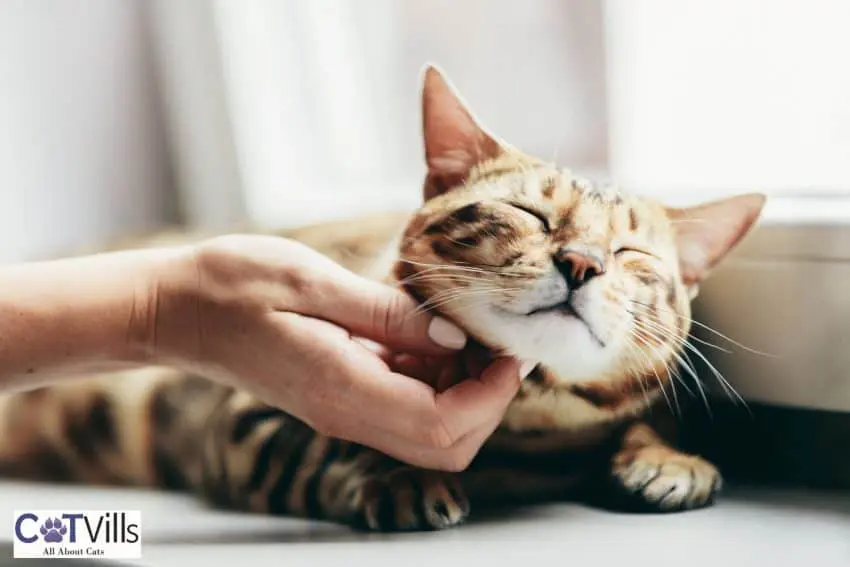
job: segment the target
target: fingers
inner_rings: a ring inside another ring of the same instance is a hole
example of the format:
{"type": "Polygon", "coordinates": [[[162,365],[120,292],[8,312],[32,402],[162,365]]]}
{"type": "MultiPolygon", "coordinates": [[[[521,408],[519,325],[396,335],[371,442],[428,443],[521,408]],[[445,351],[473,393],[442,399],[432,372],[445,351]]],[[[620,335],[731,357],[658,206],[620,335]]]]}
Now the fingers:
{"type": "Polygon", "coordinates": [[[438,449],[448,449],[472,431],[502,415],[519,388],[519,363],[512,359],[500,359],[486,369],[479,378],[469,378],[440,393],[427,384],[404,375],[391,372],[367,375],[359,374],[356,369],[349,371],[348,377],[358,384],[347,389],[349,401],[369,422],[406,440],[410,444],[438,449]]]}
{"type": "Polygon", "coordinates": [[[327,322],[291,314],[281,314],[289,340],[301,343],[294,351],[307,362],[301,369],[310,379],[300,381],[301,399],[306,401],[306,407],[293,407],[294,413],[327,435],[346,438],[394,454],[407,461],[425,462],[436,459],[440,468],[455,468],[465,465],[502,416],[519,388],[521,373],[530,370],[513,358],[502,358],[489,365],[479,377],[468,378],[440,393],[422,381],[392,372],[374,351],[327,322]]]}
{"type": "Polygon", "coordinates": [[[345,439],[372,448],[407,464],[424,468],[457,472],[465,470],[478,453],[483,445],[496,429],[501,421],[500,415],[462,437],[450,447],[438,448],[413,443],[408,439],[363,422],[360,426],[351,428],[343,435],[345,439]]]}
{"type": "Polygon", "coordinates": [[[299,263],[301,281],[297,305],[288,307],[302,314],[330,321],[345,328],[355,335],[375,341],[397,350],[427,354],[444,353],[461,349],[465,346],[467,339],[465,333],[450,321],[420,310],[418,304],[403,291],[378,282],[363,278],[330,261],[306,260],[299,263]]]}
{"type": "Polygon", "coordinates": [[[404,439],[404,447],[420,447],[419,451],[429,450],[430,454],[449,450],[473,432],[501,418],[510,402],[516,395],[520,382],[521,364],[513,359],[500,359],[492,364],[477,378],[468,378],[439,393],[440,372],[438,368],[411,364],[411,370],[420,372],[423,378],[415,379],[390,371],[365,375],[357,373],[357,369],[375,365],[357,363],[355,356],[348,359],[358,368],[349,372],[348,379],[358,383],[345,389],[348,394],[349,411],[357,412],[359,418],[377,428],[391,433],[393,438],[404,439]]]}
{"type": "Polygon", "coordinates": [[[296,372],[305,374],[304,380],[299,375],[297,386],[301,391],[301,398],[312,401],[313,407],[293,409],[329,416],[362,415],[369,421],[382,424],[387,429],[404,435],[416,429],[416,424],[425,421],[429,413],[433,413],[433,390],[426,384],[410,377],[392,372],[381,356],[383,350],[367,341],[353,339],[342,329],[325,321],[290,313],[279,313],[272,319],[277,322],[283,342],[294,344],[296,372]]]}
{"type": "Polygon", "coordinates": [[[296,241],[270,237],[230,235],[211,240],[198,252],[198,261],[203,267],[205,285],[219,296],[234,295],[240,299],[249,296],[279,311],[290,311],[335,323],[353,334],[379,342],[394,349],[426,354],[440,354],[462,349],[466,342],[466,336],[458,327],[447,321],[420,311],[416,302],[401,290],[356,275],[331,259],[296,241]]]}
{"type": "Polygon", "coordinates": [[[378,342],[396,350],[425,354],[434,354],[463,349],[468,339],[464,332],[450,321],[421,311],[418,304],[404,292],[376,282],[364,281],[340,291],[334,304],[334,311],[326,316],[355,334],[378,342]]]}
{"type": "Polygon", "coordinates": [[[495,361],[477,378],[469,378],[458,383],[447,390],[437,395],[437,409],[450,440],[453,441],[491,419],[493,415],[502,415],[510,402],[515,397],[525,370],[519,360],[508,358],[502,358],[495,361]]]}

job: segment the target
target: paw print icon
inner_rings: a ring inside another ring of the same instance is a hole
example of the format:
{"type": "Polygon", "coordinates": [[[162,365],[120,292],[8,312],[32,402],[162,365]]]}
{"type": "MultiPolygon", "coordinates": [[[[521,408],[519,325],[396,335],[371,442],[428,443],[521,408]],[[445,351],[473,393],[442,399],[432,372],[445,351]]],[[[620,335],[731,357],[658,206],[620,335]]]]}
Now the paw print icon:
{"type": "Polygon", "coordinates": [[[62,521],[58,518],[52,519],[48,517],[39,530],[45,542],[54,543],[60,543],[63,541],[63,537],[67,532],[67,526],[63,525],[62,521]]]}

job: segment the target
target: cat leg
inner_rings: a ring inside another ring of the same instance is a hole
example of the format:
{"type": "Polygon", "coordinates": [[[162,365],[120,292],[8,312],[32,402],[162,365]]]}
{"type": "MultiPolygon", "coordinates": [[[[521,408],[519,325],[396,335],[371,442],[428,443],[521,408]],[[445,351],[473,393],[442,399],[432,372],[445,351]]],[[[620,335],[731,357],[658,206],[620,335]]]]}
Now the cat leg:
{"type": "Polygon", "coordinates": [[[393,467],[386,456],[380,455],[381,459],[390,466],[384,471],[350,479],[347,483],[355,485],[354,498],[344,503],[350,513],[354,513],[355,525],[374,531],[421,531],[446,529],[462,524],[468,517],[470,510],[469,501],[460,482],[458,475],[441,471],[429,470],[397,464],[393,467]]]}
{"type": "Polygon", "coordinates": [[[611,477],[615,490],[627,496],[627,505],[635,505],[643,511],[671,512],[703,507],[712,503],[722,484],[722,478],[717,468],[702,457],[681,452],[668,443],[658,431],[645,421],[638,421],[628,427],[623,434],[621,443],[611,460],[611,477]]]}
{"type": "Polygon", "coordinates": [[[203,470],[200,475],[199,490],[205,498],[219,506],[265,514],[284,515],[332,521],[375,531],[426,530],[447,528],[463,522],[470,509],[456,475],[411,467],[361,445],[320,435],[300,421],[278,410],[259,403],[240,393],[235,393],[210,421],[204,433],[203,470]]]}

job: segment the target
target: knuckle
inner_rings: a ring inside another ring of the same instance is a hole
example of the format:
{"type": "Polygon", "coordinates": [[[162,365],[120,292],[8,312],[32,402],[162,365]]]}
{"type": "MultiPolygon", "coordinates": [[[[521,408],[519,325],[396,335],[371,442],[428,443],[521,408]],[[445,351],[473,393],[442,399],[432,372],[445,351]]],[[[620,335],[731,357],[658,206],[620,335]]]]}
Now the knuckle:
{"type": "Polygon", "coordinates": [[[206,290],[217,296],[228,296],[241,286],[246,274],[250,274],[249,258],[244,251],[246,246],[244,237],[237,235],[226,235],[209,239],[195,246],[193,256],[198,280],[206,290]]]}
{"type": "Polygon", "coordinates": [[[230,263],[234,255],[233,251],[232,236],[224,236],[215,238],[201,243],[196,247],[195,254],[195,260],[201,275],[208,278],[217,279],[227,274],[224,270],[230,263]]]}
{"type": "Polygon", "coordinates": [[[319,290],[316,279],[311,270],[301,269],[295,266],[286,266],[281,268],[279,275],[280,282],[296,297],[303,298],[309,298],[317,295],[319,290]]]}
{"type": "Polygon", "coordinates": [[[375,302],[372,313],[372,328],[379,329],[383,336],[388,337],[393,337],[402,334],[404,330],[406,306],[404,296],[400,296],[395,294],[389,294],[375,302]]]}
{"type": "Polygon", "coordinates": [[[229,234],[208,239],[195,246],[195,260],[200,277],[213,286],[226,290],[241,289],[246,284],[259,283],[285,286],[292,295],[307,296],[313,293],[316,286],[316,278],[312,270],[304,269],[297,260],[299,251],[292,241],[282,238],[268,239],[255,235],[229,234]],[[281,256],[287,260],[281,261],[281,256]]]}
{"type": "Polygon", "coordinates": [[[443,463],[443,468],[449,472],[461,472],[467,469],[471,463],[475,455],[475,454],[465,450],[455,450],[447,453],[443,463]]]}
{"type": "Polygon", "coordinates": [[[436,418],[425,430],[425,441],[430,448],[444,450],[451,448],[455,441],[442,419],[436,418]]]}

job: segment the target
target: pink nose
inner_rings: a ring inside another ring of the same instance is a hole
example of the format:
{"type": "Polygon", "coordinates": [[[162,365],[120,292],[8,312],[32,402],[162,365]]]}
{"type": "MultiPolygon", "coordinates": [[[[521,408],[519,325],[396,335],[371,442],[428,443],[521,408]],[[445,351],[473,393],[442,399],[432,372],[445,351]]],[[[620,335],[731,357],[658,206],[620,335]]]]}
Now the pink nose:
{"type": "Polygon", "coordinates": [[[594,277],[604,273],[604,268],[601,261],[591,256],[574,251],[568,250],[558,254],[555,262],[558,269],[565,278],[570,286],[574,288],[582,285],[594,277]]]}

